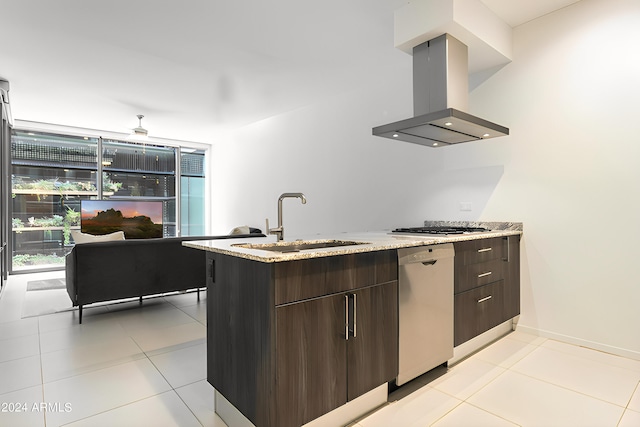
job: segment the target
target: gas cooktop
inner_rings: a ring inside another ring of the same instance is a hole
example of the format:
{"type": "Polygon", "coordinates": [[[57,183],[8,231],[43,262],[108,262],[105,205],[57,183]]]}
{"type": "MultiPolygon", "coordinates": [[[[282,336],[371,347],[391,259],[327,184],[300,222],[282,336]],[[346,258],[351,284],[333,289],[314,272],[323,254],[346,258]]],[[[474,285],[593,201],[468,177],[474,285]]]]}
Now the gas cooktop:
{"type": "Polygon", "coordinates": [[[392,233],[405,234],[441,234],[439,235],[459,234],[485,232],[492,231],[486,228],[478,227],[470,227],[448,226],[430,226],[428,227],[419,227],[397,228],[392,231],[392,233]]]}

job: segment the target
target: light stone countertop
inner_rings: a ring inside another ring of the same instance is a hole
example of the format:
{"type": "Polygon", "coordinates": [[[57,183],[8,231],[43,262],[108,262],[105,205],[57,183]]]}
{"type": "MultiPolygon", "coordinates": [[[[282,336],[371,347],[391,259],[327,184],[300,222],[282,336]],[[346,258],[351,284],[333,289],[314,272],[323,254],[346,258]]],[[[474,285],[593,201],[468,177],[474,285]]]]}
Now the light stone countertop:
{"type": "Polygon", "coordinates": [[[366,242],[363,244],[315,249],[302,250],[298,252],[277,252],[251,248],[246,248],[234,246],[240,244],[254,244],[276,243],[276,236],[257,238],[186,241],[182,243],[184,246],[253,260],[268,263],[361,253],[385,250],[447,243],[470,240],[499,237],[522,234],[522,228],[520,223],[520,227],[508,227],[487,232],[478,233],[443,235],[424,235],[424,236],[392,234],[388,231],[352,233],[342,233],[318,236],[296,236],[290,239],[285,237],[283,244],[293,243],[297,240],[302,240],[307,243],[312,242],[321,242],[327,240],[334,240],[360,242],[366,242]]]}

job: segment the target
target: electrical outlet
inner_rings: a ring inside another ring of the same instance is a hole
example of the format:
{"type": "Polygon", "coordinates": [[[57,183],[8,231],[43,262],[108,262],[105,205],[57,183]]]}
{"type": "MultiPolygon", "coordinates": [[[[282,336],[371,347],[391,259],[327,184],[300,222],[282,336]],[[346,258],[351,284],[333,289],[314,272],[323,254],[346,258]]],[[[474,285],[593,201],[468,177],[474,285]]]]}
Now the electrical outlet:
{"type": "Polygon", "coordinates": [[[460,202],[459,207],[460,211],[472,211],[472,202],[460,202]]]}

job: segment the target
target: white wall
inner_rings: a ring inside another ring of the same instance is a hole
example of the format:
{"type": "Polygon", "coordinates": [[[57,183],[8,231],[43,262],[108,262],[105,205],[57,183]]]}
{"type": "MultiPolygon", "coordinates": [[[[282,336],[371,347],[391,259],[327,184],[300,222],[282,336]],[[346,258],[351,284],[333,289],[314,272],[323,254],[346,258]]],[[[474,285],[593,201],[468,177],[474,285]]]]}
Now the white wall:
{"type": "Polygon", "coordinates": [[[501,116],[511,128],[512,136],[485,151],[460,147],[450,151],[453,165],[469,167],[504,164],[504,174],[480,216],[485,219],[504,216],[524,221],[525,226],[522,283],[522,313],[520,325],[560,338],[640,358],[640,282],[634,268],[638,252],[640,207],[640,126],[638,104],[640,97],[640,55],[636,52],[640,37],[640,3],[636,0],[583,0],[574,5],[516,28],[514,32],[514,61],[473,92],[472,108],[501,116]]]}
{"type": "Polygon", "coordinates": [[[286,200],[284,210],[286,233],[290,236],[329,232],[375,230],[421,224],[424,219],[471,219],[524,222],[525,231],[522,246],[522,314],[518,326],[552,337],[640,359],[640,281],[635,263],[640,233],[640,142],[640,121],[638,103],[640,96],[640,58],[636,46],[640,38],[640,3],[636,0],[585,0],[514,29],[514,61],[477,86],[470,95],[470,112],[511,128],[510,137],[437,149],[372,137],[370,127],[411,116],[411,57],[398,56],[398,62],[374,71],[352,92],[252,125],[213,147],[213,232],[224,232],[243,224],[264,228],[264,216],[276,221],[276,199],[284,191],[303,191],[307,196],[307,206],[296,200],[286,200]],[[459,211],[459,202],[472,202],[471,212],[459,211]]]}
{"type": "Polygon", "coordinates": [[[403,144],[371,136],[371,127],[411,115],[411,56],[399,52],[399,63],[368,76],[375,84],[365,85],[355,81],[353,92],[322,100],[311,106],[265,120],[243,129],[222,143],[214,145],[213,200],[221,209],[213,211],[214,231],[224,232],[236,225],[246,224],[264,229],[265,216],[275,227],[278,196],[284,192],[304,192],[308,204],[302,205],[299,200],[287,199],[284,203],[285,236],[348,231],[378,230],[404,224],[420,225],[424,219],[424,208],[429,196],[428,185],[422,172],[433,164],[432,151],[419,146],[403,144]],[[392,119],[385,115],[386,110],[397,115],[392,119]]]}

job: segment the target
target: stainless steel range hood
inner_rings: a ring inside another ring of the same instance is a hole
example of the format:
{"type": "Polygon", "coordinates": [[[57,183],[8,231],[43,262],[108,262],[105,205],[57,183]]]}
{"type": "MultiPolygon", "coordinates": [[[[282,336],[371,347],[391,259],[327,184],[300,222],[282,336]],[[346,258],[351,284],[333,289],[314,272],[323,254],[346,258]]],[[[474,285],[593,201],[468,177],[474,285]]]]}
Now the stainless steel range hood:
{"type": "Polygon", "coordinates": [[[508,135],[510,129],[464,112],[468,107],[468,53],[467,46],[447,33],[414,47],[413,52],[413,81],[414,117],[389,124],[373,128],[373,135],[434,147],[439,147],[508,135]]]}

